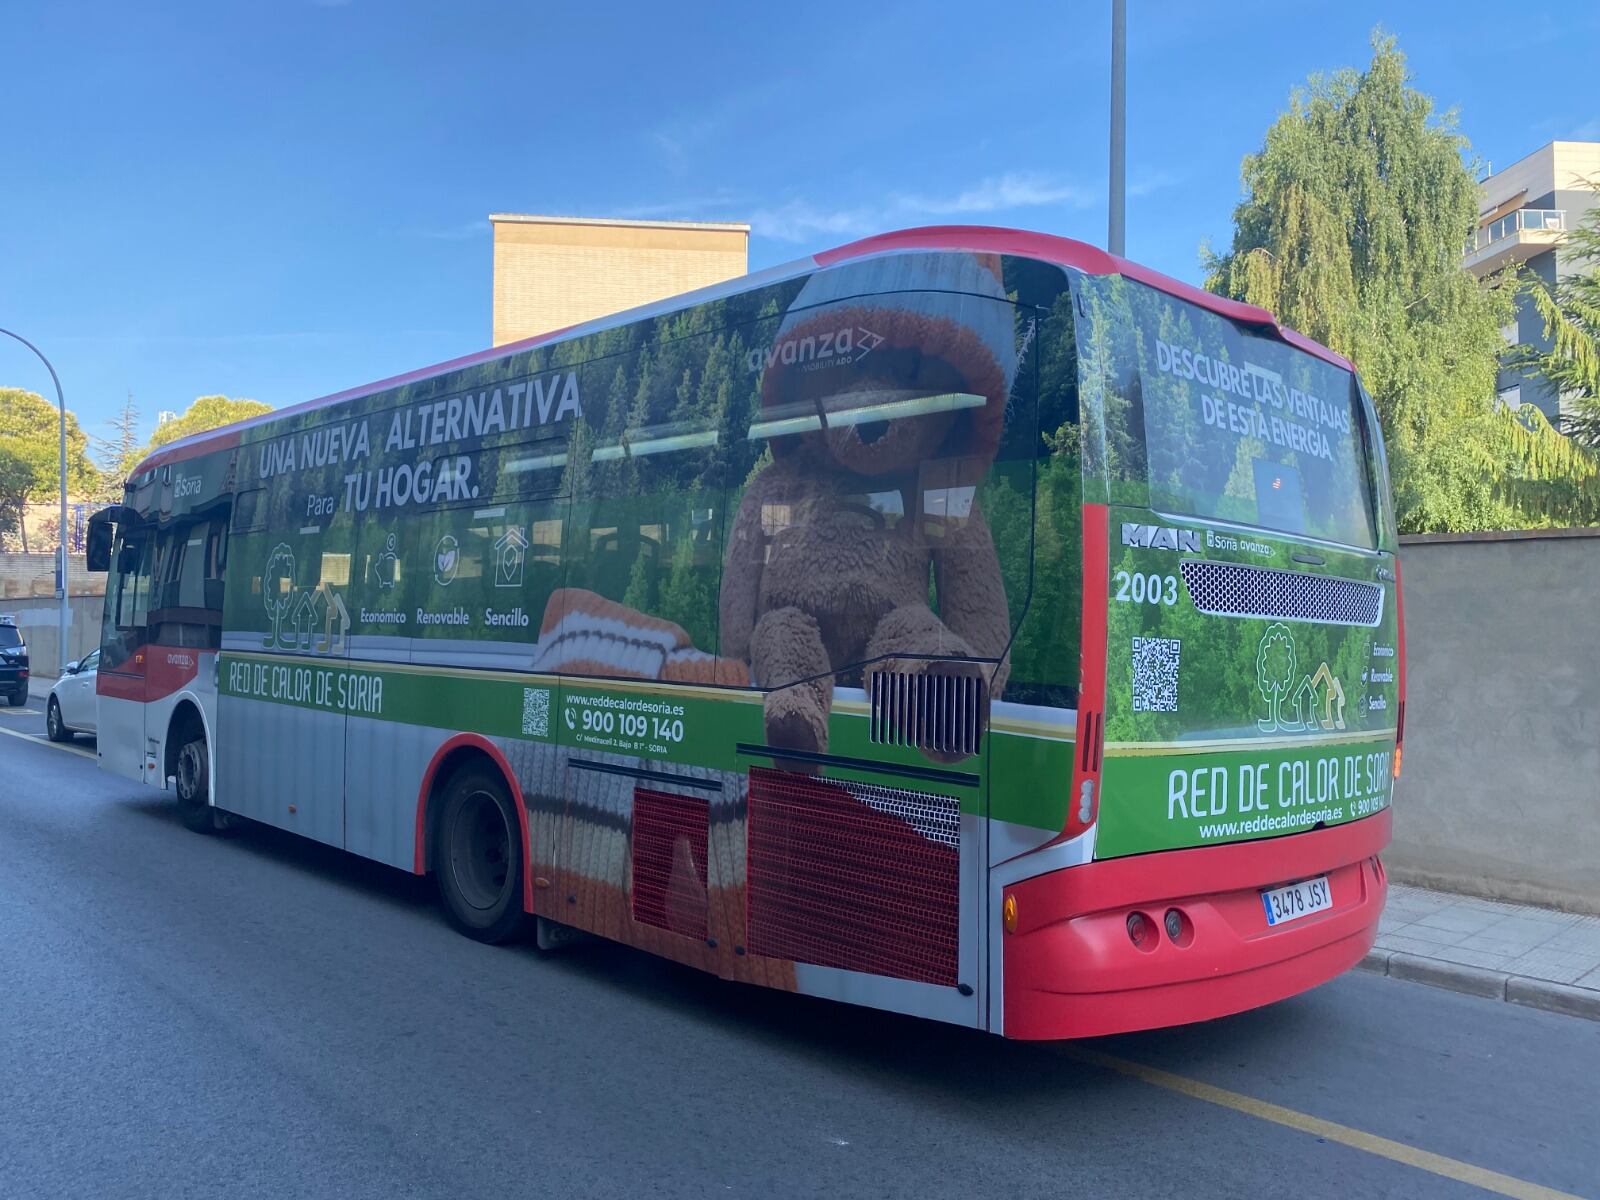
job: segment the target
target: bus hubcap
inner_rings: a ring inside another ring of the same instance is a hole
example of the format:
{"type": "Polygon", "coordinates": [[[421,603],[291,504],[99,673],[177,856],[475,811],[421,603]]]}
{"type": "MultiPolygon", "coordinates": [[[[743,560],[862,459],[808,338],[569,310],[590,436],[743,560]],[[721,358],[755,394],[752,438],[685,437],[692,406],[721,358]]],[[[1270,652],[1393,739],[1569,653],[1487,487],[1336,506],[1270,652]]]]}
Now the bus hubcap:
{"type": "Polygon", "coordinates": [[[196,743],[190,743],[181,750],[177,765],[177,785],[180,798],[186,801],[193,801],[197,797],[200,775],[200,752],[196,743]]]}
{"type": "Polygon", "coordinates": [[[485,792],[478,791],[469,794],[456,812],[450,833],[452,872],[461,895],[471,907],[481,910],[492,909],[500,900],[509,875],[511,838],[503,812],[492,796],[485,792]]]}

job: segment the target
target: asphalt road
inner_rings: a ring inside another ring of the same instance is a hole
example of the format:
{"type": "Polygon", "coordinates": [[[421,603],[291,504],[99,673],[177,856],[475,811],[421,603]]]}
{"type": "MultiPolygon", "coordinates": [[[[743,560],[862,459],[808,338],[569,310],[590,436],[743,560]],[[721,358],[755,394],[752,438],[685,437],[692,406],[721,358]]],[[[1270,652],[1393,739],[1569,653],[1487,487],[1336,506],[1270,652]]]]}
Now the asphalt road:
{"type": "MultiPolygon", "coordinates": [[[[616,946],[593,942],[556,954],[478,946],[446,930],[422,881],[259,826],[213,839],[186,833],[163,794],[101,775],[91,758],[0,735],[0,1197],[28,1197],[706,1197],[1340,1197],[1484,1196],[1471,1177],[1509,1195],[1600,1194],[1600,1025],[1358,973],[1272,1008],[1195,1027],[1073,1045],[1024,1045],[928,1023],[723,983],[616,946]]],[[[0,730],[40,734],[41,717],[0,709],[0,730]]]]}

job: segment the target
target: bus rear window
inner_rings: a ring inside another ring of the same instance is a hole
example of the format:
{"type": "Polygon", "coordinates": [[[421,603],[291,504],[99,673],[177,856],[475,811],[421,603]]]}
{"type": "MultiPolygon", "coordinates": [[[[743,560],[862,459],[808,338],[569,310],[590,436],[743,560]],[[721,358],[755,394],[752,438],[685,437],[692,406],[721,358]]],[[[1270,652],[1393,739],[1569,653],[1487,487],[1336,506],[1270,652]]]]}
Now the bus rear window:
{"type": "Polygon", "coordinates": [[[1352,374],[1305,352],[1150,288],[1134,287],[1133,305],[1151,507],[1161,512],[1236,523],[1368,549],[1375,547],[1368,445],[1352,374]]]}

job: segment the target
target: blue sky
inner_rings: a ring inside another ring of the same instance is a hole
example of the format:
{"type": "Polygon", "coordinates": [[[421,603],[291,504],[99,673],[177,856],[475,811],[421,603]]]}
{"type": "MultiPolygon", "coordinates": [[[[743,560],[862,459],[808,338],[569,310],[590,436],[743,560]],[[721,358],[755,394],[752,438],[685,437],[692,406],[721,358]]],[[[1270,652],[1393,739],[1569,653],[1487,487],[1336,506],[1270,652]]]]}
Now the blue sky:
{"type": "MultiPolygon", "coordinates": [[[[56,363],[71,406],[96,433],[130,390],[145,422],[213,391],[284,405],[481,348],[490,342],[490,211],[750,220],[752,270],[885,229],[943,221],[1018,225],[1104,244],[1109,0],[1045,3],[599,4],[270,0],[186,5],[58,2],[9,4],[0,49],[6,83],[0,126],[0,324],[34,339],[56,363]]],[[[1275,3],[1130,0],[1129,256],[1196,282],[1201,240],[1227,243],[1241,160],[1308,74],[1364,63],[1375,24],[1398,35],[1420,87],[1454,109],[1480,157],[1502,166],[1554,138],[1600,138],[1600,92],[1594,88],[1600,12],[1492,3],[1405,0],[1275,3]]],[[[0,383],[49,391],[42,367],[13,342],[0,346],[0,383]]]]}

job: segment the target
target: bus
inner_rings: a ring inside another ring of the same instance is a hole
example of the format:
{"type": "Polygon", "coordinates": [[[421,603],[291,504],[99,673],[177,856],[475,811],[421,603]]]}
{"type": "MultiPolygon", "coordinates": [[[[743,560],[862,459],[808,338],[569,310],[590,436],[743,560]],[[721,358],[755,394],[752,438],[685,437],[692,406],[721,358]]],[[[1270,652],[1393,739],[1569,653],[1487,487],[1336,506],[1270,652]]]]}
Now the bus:
{"type": "Polygon", "coordinates": [[[1352,967],[1372,946],[1381,910],[1406,696],[1399,567],[1382,438],[1370,399],[1349,362],[1251,308],[1060,237],[995,228],[933,227],[886,234],[693,293],[290,407],[155,450],[90,526],[90,565],[109,570],[98,686],[102,768],[173,791],[185,824],[205,833],[248,818],[435,880],[446,920],[484,943],[532,932],[541,947],[593,934],[735,980],[1037,1039],[1064,1039],[1198,1021],[1289,997],[1352,967]]]}

